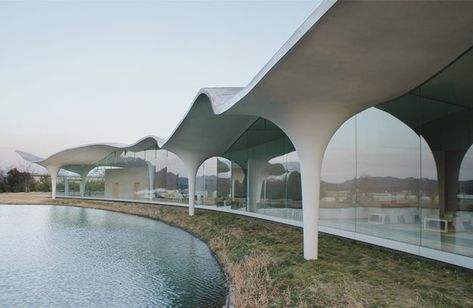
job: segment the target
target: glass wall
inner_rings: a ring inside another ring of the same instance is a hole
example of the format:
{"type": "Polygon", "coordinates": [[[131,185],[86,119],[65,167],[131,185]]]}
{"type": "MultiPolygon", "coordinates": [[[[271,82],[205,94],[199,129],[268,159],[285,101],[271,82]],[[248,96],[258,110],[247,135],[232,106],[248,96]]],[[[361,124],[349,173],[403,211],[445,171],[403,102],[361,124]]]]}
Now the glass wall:
{"type": "Polygon", "coordinates": [[[196,194],[197,204],[204,205],[231,206],[233,198],[232,187],[232,173],[233,175],[232,163],[227,159],[220,157],[212,157],[204,162],[200,167],[197,173],[196,184],[196,194]]]}
{"type": "Polygon", "coordinates": [[[419,214],[419,205],[418,201],[420,170],[420,147],[419,136],[410,128],[392,116],[375,108],[371,108],[357,115],[356,122],[357,126],[356,131],[356,169],[357,175],[356,192],[357,218],[356,231],[362,233],[396,240],[419,245],[420,228],[414,223],[419,214]]]}
{"type": "Polygon", "coordinates": [[[334,135],[326,151],[323,163],[320,206],[320,224],[332,227],[473,257],[473,90],[473,53],[470,51],[433,78],[404,96],[363,111],[346,121],[334,135]]]}
{"type": "Polygon", "coordinates": [[[174,153],[164,150],[157,150],[155,154],[156,160],[156,169],[155,182],[154,186],[155,188],[153,200],[186,203],[188,202],[188,180],[187,173],[181,161],[174,153]]]}
{"type": "MultiPolygon", "coordinates": [[[[302,203],[299,160],[292,144],[283,131],[270,121],[260,118],[244,132],[223,156],[225,158],[214,158],[205,162],[203,167],[204,171],[200,170],[205,176],[207,192],[215,190],[216,194],[215,204],[228,206],[235,209],[253,212],[295,220],[302,220],[302,203]],[[215,187],[208,181],[214,177],[217,183],[215,187]]],[[[211,199],[204,204],[213,204],[211,199]]]]}
{"type": "Polygon", "coordinates": [[[89,170],[85,180],[84,197],[99,197],[118,199],[143,200],[152,201],[188,203],[188,183],[187,174],[181,160],[174,154],[165,150],[159,150],[154,146],[150,148],[131,151],[123,150],[118,150],[90,166],[64,166],[60,173],[57,184],[58,195],[81,196],[80,184],[82,179],[80,173],[89,170]]]}
{"type": "Polygon", "coordinates": [[[320,190],[320,208],[319,212],[321,225],[329,226],[351,231],[355,231],[356,221],[356,131],[356,117],[353,117],[344,123],[338,130],[332,138],[325,152],[324,158],[322,166],[320,190]]]}
{"type": "Polygon", "coordinates": [[[217,198],[217,168],[218,158],[214,157],[207,160],[202,164],[198,170],[196,180],[196,194],[197,204],[202,205],[216,205],[218,201],[217,198]]]}
{"type": "Polygon", "coordinates": [[[89,172],[87,176],[84,193],[86,197],[97,197],[99,198],[104,197],[105,189],[105,182],[104,178],[105,172],[105,167],[99,166],[100,167],[96,167],[89,172]]]}
{"type": "MultiPolygon", "coordinates": [[[[348,119],[336,132],[326,150],[323,162],[320,201],[320,225],[455,253],[473,257],[473,90],[473,51],[470,51],[430,80],[403,96],[368,109],[348,119]]],[[[221,157],[211,157],[200,166],[196,180],[196,204],[258,213],[295,220],[302,220],[302,197],[299,159],[292,143],[283,131],[270,121],[260,118],[247,129],[221,157]]],[[[85,195],[113,198],[138,199],[188,203],[188,178],[182,163],[174,153],[153,148],[132,151],[117,151],[90,167],[85,195]]],[[[64,174],[58,182],[58,192],[73,195],[80,195],[80,172],[64,174]]],[[[68,166],[67,170],[75,172],[77,166],[68,166]]]]}

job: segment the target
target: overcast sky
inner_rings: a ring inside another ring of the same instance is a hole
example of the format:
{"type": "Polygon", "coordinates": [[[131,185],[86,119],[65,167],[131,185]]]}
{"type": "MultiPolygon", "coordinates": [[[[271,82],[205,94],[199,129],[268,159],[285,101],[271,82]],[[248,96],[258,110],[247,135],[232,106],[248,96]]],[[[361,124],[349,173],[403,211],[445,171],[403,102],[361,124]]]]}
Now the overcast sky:
{"type": "Polygon", "coordinates": [[[31,2],[0,2],[0,99],[1,109],[0,132],[0,146],[24,150],[44,156],[67,147],[94,142],[133,142],[146,135],[152,134],[167,138],[188,109],[197,91],[202,87],[229,86],[245,86],[303,22],[317,6],[318,1],[238,2],[160,2],[156,1],[102,2],[31,2]]]}

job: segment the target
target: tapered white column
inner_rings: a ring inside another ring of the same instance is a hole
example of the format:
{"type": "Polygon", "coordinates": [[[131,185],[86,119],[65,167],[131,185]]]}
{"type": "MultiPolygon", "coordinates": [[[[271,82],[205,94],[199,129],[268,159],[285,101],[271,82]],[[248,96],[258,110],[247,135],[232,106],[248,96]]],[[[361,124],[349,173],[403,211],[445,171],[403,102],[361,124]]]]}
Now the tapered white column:
{"type": "Polygon", "coordinates": [[[51,182],[51,195],[52,199],[56,199],[56,191],[57,177],[59,170],[59,168],[55,167],[47,167],[49,174],[50,172],[51,182]]]}
{"type": "Polygon", "coordinates": [[[273,114],[268,118],[282,129],[291,140],[297,152],[299,158],[301,171],[302,204],[303,218],[303,230],[304,258],[307,260],[313,260],[318,258],[318,238],[320,191],[321,168],[325,150],[332,136],[340,125],[349,117],[350,110],[323,110],[313,104],[306,104],[304,108],[300,107],[273,114]]]}
{"type": "Polygon", "coordinates": [[[153,193],[152,193],[155,187],[154,178],[155,180],[155,166],[154,166],[149,162],[147,162],[148,180],[148,199],[151,200],[153,199],[153,193]]]}
{"type": "Polygon", "coordinates": [[[200,166],[205,160],[209,156],[201,153],[182,151],[176,151],[175,154],[179,156],[183,163],[186,167],[188,174],[188,181],[189,203],[188,201],[189,207],[189,216],[193,216],[195,212],[195,194],[196,178],[197,172],[200,166]]]}
{"type": "Polygon", "coordinates": [[[195,212],[195,195],[196,177],[198,169],[201,163],[195,160],[191,161],[188,161],[184,164],[187,166],[188,176],[188,181],[189,203],[189,216],[193,216],[195,212]]]}
{"type": "Polygon", "coordinates": [[[85,194],[86,177],[87,176],[83,176],[81,177],[80,186],[80,195],[82,198],[85,194]]]}
{"type": "Polygon", "coordinates": [[[195,211],[195,192],[196,176],[196,172],[193,172],[189,174],[188,181],[189,201],[189,216],[193,216],[195,211]]]}
{"type": "Polygon", "coordinates": [[[323,153],[322,151],[310,151],[303,155],[299,154],[301,169],[301,178],[303,209],[303,231],[304,253],[304,258],[307,260],[318,259],[318,237],[319,215],[320,188],[321,168],[323,153]]]}
{"type": "Polygon", "coordinates": [[[258,159],[249,159],[248,162],[247,172],[248,176],[247,185],[247,194],[248,198],[247,202],[249,211],[256,211],[258,207],[258,203],[261,201],[261,197],[263,186],[264,181],[267,175],[265,172],[265,167],[266,169],[269,165],[266,160],[258,159]]]}
{"type": "Polygon", "coordinates": [[[87,177],[89,173],[93,168],[93,166],[84,166],[81,171],[80,174],[81,179],[80,184],[80,196],[84,198],[86,185],[87,179],[87,177]]]}
{"type": "Polygon", "coordinates": [[[65,196],[69,196],[69,182],[68,178],[65,178],[64,181],[64,194],[65,196]]]}

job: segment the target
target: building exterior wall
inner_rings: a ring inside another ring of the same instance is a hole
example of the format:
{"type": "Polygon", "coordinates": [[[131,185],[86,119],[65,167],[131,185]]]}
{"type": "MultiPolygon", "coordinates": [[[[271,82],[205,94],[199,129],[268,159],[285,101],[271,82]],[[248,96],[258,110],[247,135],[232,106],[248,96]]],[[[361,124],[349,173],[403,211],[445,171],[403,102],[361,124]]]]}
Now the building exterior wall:
{"type": "Polygon", "coordinates": [[[105,172],[105,197],[121,199],[138,199],[145,195],[145,196],[149,195],[149,181],[148,170],[141,168],[136,168],[130,169],[125,168],[121,169],[107,169],[105,172]]]}
{"type": "MultiPolygon", "coordinates": [[[[323,230],[341,235],[349,232],[349,237],[362,239],[367,238],[374,243],[391,243],[386,247],[414,247],[436,250],[443,253],[450,253],[464,257],[473,257],[473,210],[472,206],[473,160],[473,148],[466,148],[458,169],[458,194],[447,208],[441,197],[442,183],[435,154],[418,128],[413,128],[390,113],[382,110],[385,106],[377,106],[364,111],[347,120],[332,137],[323,159],[320,204],[320,225],[323,230]],[[401,244],[393,246],[394,241],[401,244]]],[[[291,142],[282,130],[268,120],[259,119],[220,157],[213,157],[203,162],[196,174],[196,203],[199,207],[239,213],[262,215],[270,220],[284,219],[298,226],[303,219],[300,168],[299,158],[291,142]]],[[[150,149],[134,152],[118,151],[97,164],[104,168],[105,197],[114,199],[143,200],[158,202],[188,202],[187,188],[188,178],[183,164],[175,154],[165,150],[150,149]],[[114,194],[114,184],[118,182],[118,192],[114,194]],[[153,173],[151,185],[149,172],[153,173]]],[[[401,103],[403,99],[390,103],[395,106],[401,103]]],[[[471,130],[468,123],[463,130],[471,130]]],[[[423,116],[418,113],[419,122],[423,116]]],[[[427,111],[429,106],[424,102],[427,111]]]]}
{"type": "Polygon", "coordinates": [[[235,213],[243,212],[277,221],[284,220],[303,227],[304,259],[318,259],[318,227],[331,232],[378,243],[390,241],[396,249],[412,252],[412,246],[419,251],[428,249],[469,259],[473,269],[473,96],[472,5],[466,1],[430,4],[415,2],[339,2],[328,0],[321,5],[245,88],[210,88],[200,90],[188,113],[167,141],[139,147],[140,142],[129,146],[96,145],[62,151],[45,160],[33,159],[47,167],[51,175],[53,199],[56,193],[56,182],[59,169],[67,167],[80,175],[82,196],[85,172],[95,166],[66,166],[65,160],[77,165],[84,161],[106,169],[105,178],[111,174],[129,187],[126,193],[113,192],[114,188],[106,185],[104,194],[122,199],[134,199],[135,183],[149,182],[149,201],[188,202],[190,215],[194,215],[194,205],[220,210],[222,206],[235,213]],[[125,170],[148,170],[142,174],[121,174],[118,168],[125,170]],[[108,156],[97,162],[100,153],[108,156]]]}

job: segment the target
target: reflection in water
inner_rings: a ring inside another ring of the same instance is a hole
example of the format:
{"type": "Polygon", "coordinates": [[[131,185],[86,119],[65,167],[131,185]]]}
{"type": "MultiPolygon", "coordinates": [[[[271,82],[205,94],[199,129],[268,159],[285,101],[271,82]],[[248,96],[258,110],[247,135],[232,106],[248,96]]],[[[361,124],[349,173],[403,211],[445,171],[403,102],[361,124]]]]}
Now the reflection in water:
{"type": "Polygon", "coordinates": [[[221,306],[225,303],[225,281],[218,264],[205,244],[188,233],[160,222],[135,216],[98,210],[80,208],[40,206],[0,206],[0,303],[7,306],[170,306],[196,307],[221,306]]]}

